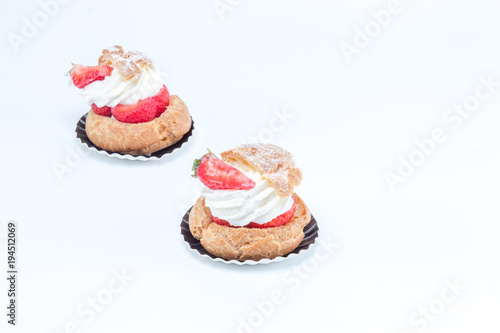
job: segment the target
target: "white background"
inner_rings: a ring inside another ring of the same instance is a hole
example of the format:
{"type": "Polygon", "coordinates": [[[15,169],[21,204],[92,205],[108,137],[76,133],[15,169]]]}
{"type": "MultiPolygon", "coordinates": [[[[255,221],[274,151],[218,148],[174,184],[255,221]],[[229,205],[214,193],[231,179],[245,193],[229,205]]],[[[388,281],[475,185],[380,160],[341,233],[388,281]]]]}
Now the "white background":
{"type": "Polygon", "coordinates": [[[78,332],[236,332],[242,319],[252,324],[240,332],[418,332],[498,332],[500,304],[499,233],[499,86],[456,128],[443,118],[450,107],[473,95],[481,77],[500,81],[499,1],[401,0],[399,13],[348,62],[340,47],[343,42],[352,44],[358,29],[373,21],[370,12],[387,8],[389,1],[225,1],[233,9],[219,15],[212,1],[69,1],[16,50],[8,38],[22,33],[25,18],[30,22],[43,8],[35,1],[2,1],[0,24],[0,102],[0,222],[2,271],[6,270],[5,236],[7,220],[17,220],[19,232],[18,326],[6,325],[7,284],[2,272],[0,285],[1,332],[62,333],[75,322],[78,332]],[[190,175],[191,163],[209,148],[219,153],[255,136],[267,141],[276,111],[291,113],[296,117],[272,133],[272,141],[292,152],[305,177],[297,190],[319,222],[321,240],[331,239],[340,246],[318,264],[314,248],[283,263],[242,268],[213,262],[190,251],[181,238],[179,225],[184,211],[193,204],[200,186],[190,175]],[[95,65],[102,49],[117,44],[142,51],[156,62],[171,93],[186,101],[196,125],[194,135],[186,146],[161,161],[143,162],[124,161],[89,152],[75,159],[74,152],[80,148],[74,133],[76,122],[88,109],[64,75],[74,63],[95,65]],[[436,128],[444,129],[447,138],[409,175],[392,190],[383,175],[387,172],[397,173],[401,157],[406,159],[418,149],[415,140],[428,139],[436,128]],[[124,270],[135,278],[93,317],[79,315],[76,310],[90,299],[105,294],[114,272],[124,270]],[[255,302],[266,303],[274,289],[282,291],[284,300],[265,316],[258,312],[255,302]],[[466,287],[453,302],[440,309],[448,280],[466,287]],[[438,314],[430,322],[410,323],[416,312],[431,305],[438,314]],[[69,165],[70,170],[58,178],[54,165],[69,165]],[[293,267],[303,266],[310,271],[300,279],[293,267]]]}

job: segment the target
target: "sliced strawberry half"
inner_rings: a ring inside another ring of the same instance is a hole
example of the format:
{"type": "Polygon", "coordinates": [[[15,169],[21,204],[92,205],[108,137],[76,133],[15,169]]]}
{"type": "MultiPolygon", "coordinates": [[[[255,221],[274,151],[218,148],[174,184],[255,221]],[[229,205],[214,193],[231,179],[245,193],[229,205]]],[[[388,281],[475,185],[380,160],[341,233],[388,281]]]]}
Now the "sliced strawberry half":
{"type": "Polygon", "coordinates": [[[156,104],[152,98],[148,97],[147,99],[139,100],[136,104],[130,105],[125,105],[119,104],[112,108],[111,107],[111,112],[115,119],[121,122],[126,123],[139,123],[148,122],[154,119],[156,115],[156,104]]]}
{"type": "Polygon", "coordinates": [[[73,64],[73,68],[69,72],[74,85],[78,88],[83,88],[89,84],[95,81],[102,80],[107,76],[111,75],[113,68],[109,66],[105,65],[99,66],[85,66],[77,64],[73,64]]]}
{"type": "Polygon", "coordinates": [[[194,161],[193,168],[194,173],[193,177],[198,177],[202,183],[210,189],[219,190],[231,189],[236,190],[247,190],[251,189],[255,186],[255,182],[237,169],[222,161],[209,151],[210,152],[206,154],[200,159],[194,161]]]}
{"type": "Polygon", "coordinates": [[[169,99],[170,97],[169,92],[165,85],[163,85],[163,86],[159,93],[152,98],[155,102],[157,107],[156,116],[157,117],[159,117],[166,109],[169,104],[169,99]]]}
{"type": "MultiPolygon", "coordinates": [[[[269,222],[261,224],[255,222],[251,222],[244,227],[248,228],[267,228],[283,226],[284,225],[291,221],[295,213],[296,209],[295,203],[293,203],[292,207],[286,212],[278,216],[269,222]]],[[[234,227],[227,221],[216,217],[212,215],[212,221],[220,225],[231,227],[234,227]]]]}
{"type": "Polygon", "coordinates": [[[111,117],[112,114],[111,109],[109,106],[98,107],[96,104],[92,104],[91,106],[93,111],[97,114],[102,116],[111,117]]]}

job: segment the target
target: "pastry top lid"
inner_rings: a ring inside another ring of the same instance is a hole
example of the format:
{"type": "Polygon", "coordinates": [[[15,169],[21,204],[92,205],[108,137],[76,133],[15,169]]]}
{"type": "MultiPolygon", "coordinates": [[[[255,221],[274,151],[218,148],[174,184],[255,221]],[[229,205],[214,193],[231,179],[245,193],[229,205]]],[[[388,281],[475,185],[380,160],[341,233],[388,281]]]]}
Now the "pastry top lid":
{"type": "Polygon", "coordinates": [[[222,160],[230,164],[236,165],[246,171],[258,172],[266,179],[267,179],[276,190],[280,197],[285,197],[293,194],[295,187],[299,185],[302,179],[302,174],[299,168],[296,167],[292,154],[280,147],[272,144],[245,144],[235,148],[221,153],[222,160]]]}
{"type": "Polygon", "coordinates": [[[101,65],[108,65],[113,67],[118,70],[122,77],[127,80],[135,80],[139,78],[142,72],[144,67],[152,64],[152,61],[139,51],[129,51],[125,52],[121,46],[115,46],[108,49],[103,49],[102,54],[99,59],[98,64],[101,65]]]}

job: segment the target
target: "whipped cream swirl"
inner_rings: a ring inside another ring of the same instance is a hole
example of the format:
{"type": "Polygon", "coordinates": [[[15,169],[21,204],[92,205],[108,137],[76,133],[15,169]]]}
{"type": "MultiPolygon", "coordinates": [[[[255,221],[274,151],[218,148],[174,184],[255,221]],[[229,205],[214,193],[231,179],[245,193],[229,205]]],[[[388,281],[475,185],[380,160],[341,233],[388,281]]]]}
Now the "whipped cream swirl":
{"type": "Polygon", "coordinates": [[[108,106],[113,107],[119,104],[130,105],[137,103],[139,100],[154,96],[159,93],[163,85],[162,80],[156,68],[152,65],[148,65],[144,67],[140,76],[137,80],[127,80],[122,77],[117,69],[114,69],[111,74],[101,81],[95,81],[87,85],[81,90],[81,94],[86,103],[90,105],[95,103],[99,107],[108,106]]]}
{"type": "Polygon", "coordinates": [[[255,187],[249,190],[215,190],[205,187],[201,193],[205,198],[205,205],[211,209],[212,215],[229,222],[232,226],[241,227],[246,225],[251,222],[262,224],[269,222],[273,219],[289,210],[293,205],[293,200],[291,196],[281,198],[271,184],[258,173],[250,174],[244,173],[256,183],[255,187]]]}

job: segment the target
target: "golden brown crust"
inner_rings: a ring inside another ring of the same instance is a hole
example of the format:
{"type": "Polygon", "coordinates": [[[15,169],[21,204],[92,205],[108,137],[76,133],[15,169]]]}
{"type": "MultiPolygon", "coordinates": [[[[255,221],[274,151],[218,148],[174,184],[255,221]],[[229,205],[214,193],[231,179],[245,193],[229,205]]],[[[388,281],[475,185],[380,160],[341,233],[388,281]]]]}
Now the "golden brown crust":
{"type": "Polygon", "coordinates": [[[280,197],[285,197],[290,195],[294,192],[294,188],[299,185],[302,179],[302,173],[296,166],[292,155],[287,151],[280,147],[270,144],[245,144],[233,149],[221,153],[222,160],[231,164],[236,164],[240,167],[247,170],[259,172],[263,177],[267,179],[276,190],[280,197]]]}
{"type": "Polygon", "coordinates": [[[151,60],[141,53],[137,51],[130,51],[124,52],[123,48],[117,45],[109,49],[105,49],[103,50],[98,62],[99,65],[108,65],[118,70],[122,77],[127,80],[137,80],[140,76],[143,70],[143,67],[148,66],[152,64],[151,60]]]}
{"type": "Polygon", "coordinates": [[[259,228],[235,228],[219,225],[212,222],[210,209],[205,206],[205,198],[202,196],[198,199],[190,213],[189,220],[190,230],[194,237],[200,240],[203,247],[209,252],[217,256],[230,260],[258,260],[266,258],[270,259],[290,253],[301,243],[304,236],[303,229],[311,220],[311,215],[309,210],[303,201],[297,194],[293,194],[296,207],[296,211],[291,221],[285,225],[280,227],[257,229],[259,228]]]}
{"type": "Polygon", "coordinates": [[[170,104],[161,116],[149,122],[133,124],[125,123],[120,122],[113,118],[97,115],[91,109],[88,113],[86,123],[86,133],[90,140],[97,146],[108,151],[124,153],[134,155],[145,155],[150,154],[174,144],[180,140],[184,134],[188,132],[191,126],[191,120],[188,109],[184,102],[175,94],[170,97],[170,104]]]}

